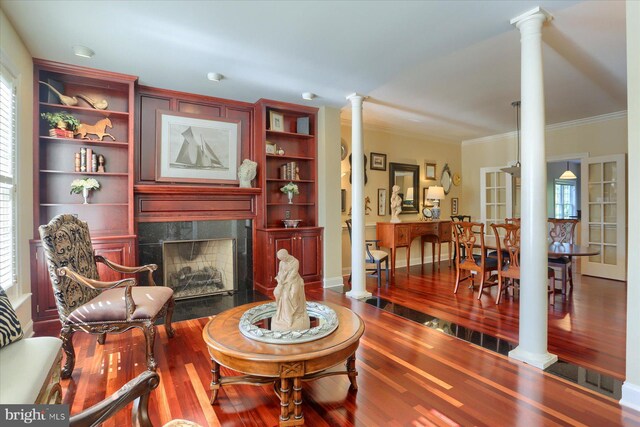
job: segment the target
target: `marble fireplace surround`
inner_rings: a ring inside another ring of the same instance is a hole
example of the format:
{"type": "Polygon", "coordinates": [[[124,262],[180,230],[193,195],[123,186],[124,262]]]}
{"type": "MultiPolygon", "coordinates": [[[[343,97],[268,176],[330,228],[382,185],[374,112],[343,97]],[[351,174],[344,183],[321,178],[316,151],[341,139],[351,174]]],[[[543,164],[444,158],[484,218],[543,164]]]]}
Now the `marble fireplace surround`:
{"type": "Polygon", "coordinates": [[[227,239],[235,239],[235,261],[236,271],[233,289],[238,292],[247,292],[253,290],[253,263],[252,220],[205,220],[198,221],[138,222],[138,247],[139,261],[141,265],[153,263],[158,265],[158,269],[154,274],[154,279],[157,285],[164,285],[163,242],[168,241],[181,241],[227,239]]]}

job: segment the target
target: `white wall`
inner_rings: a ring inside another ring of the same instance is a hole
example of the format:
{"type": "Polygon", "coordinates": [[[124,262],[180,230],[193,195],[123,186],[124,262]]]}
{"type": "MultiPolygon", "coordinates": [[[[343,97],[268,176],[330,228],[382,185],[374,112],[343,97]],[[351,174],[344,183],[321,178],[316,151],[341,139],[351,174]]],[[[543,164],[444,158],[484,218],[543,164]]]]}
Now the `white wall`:
{"type": "Polygon", "coordinates": [[[319,225],[324,227],[323,255],[324,267],[324,287],[342,286],[343,282],[341,268],[342,247],[341,242],[340,193],[340,176],[339,172],[340,166],[340,113],[339,109],[328,107],[321,107],[318,116],[319,130],[318,147],[319,225]]]}
{"type": "Polygon", "coordinates": [[[620,404],[640,411],[640,312],[639,308],[640,292],[640,226],[637,220],[640,215],[640,164],[640,2],[634,1],[626,1],[627,11],[626,16],[627,22],[627,92],[629,132],[628,139],[628,162],[629,166],[628,179],[628,218],[630,218],[628,230],[627,313],[626,361],[626,378],[622,388],[622,397],[620,404]]]}
{"type": "Polygon", "coordinates": [[[30,334],[32,330],[31,311],[30,262],[29,241],[32,237],[33,215],[33,143],[32,126],[33,104],[33,66],[32,57],[2,10],[0,10],[0,48],[4,56],[9,60],[12,71],[16,73],[18,78],[17,96],[18,118],[17,128],[18,150],[17,154],[18,162],[17,175],[18,225],[18,257],[17,261],[18,285],[11,288],[8,293],[25,333],[30,334]]]}
{"type": "MultiPolygon", "coordinates": [[[[618,113],[574,122],[548,126],[545,133],[546,147],[546,153],[548,157],[557,157],[582,153],[587,153],[592,156],[627,153],[627,119],[625,113],[618,113]]],[[[516,134],[512,133],[493,136],[476,140],[462,142],[462,164],[463,192],[461,198],[461,213],[469,214],[474,218],[480,218],[480,185],[479,180],[481,168],[511,165],[517,158],[517,149],[516,134]]]]}
{"type": "MultiPolygon", "coordinates": [[[[367,157],[367,183],[365,187],[365,197],[369,197],[371,210],[365,217],[366,226],[365,239],[376,239],[375,223],[390,221],[388,202],[391,194],[389,186],[389,163],[394,162],[420,166],[419,193],[420,207],[423,202],[423,189],[433,185],[439,185],[439,177],[445,164],[449,165],[451,173],[461,173],[461,149],[459,143],[439,140],[426,136],[422,136],[368,126],[364,126],[364,150],[367,157]],[[371,152],[387,154],[387,167],[386,171],[371,170],[371,152]],[[386,215],[378,217],[378,189],[387,189],[387,200],[386,215]],[[425,180],[425,162],[435,163],[437,180],[425,180]]],[[[345,226],[351,202],[351,185],[349,181],[350,164],[347,157],[351,152],[351,128],[349,123],[343,123],[341,135],[348,148],[347,156],[341,163],[341,188],[346,190],[346,211],[342,213],[342,264],[344,273],[349,274],[351,263],[351,254],[349,237],[345,226]]],[[[441,202],[441,218],[448,218],[451,214],[451,198],[461,196],[461,189],[464,184],[459,187],[452,185],[450,193],[441,202]]],[[[420,251],[418,238],[411,247],[412,264],[419,263],[420,251]]],[[[397,258],[397,267],[406,266],[404,249],[400,249],[397,258]]],[[[417,213],[399,215],[402,221],[415,221],[419,215],[417,213]]],[[[431,245],[426,245],[425,262],[431,255],[431,245]]],[[[444,244],[442,257],[445,258],[448,246],[444,244]]]]}

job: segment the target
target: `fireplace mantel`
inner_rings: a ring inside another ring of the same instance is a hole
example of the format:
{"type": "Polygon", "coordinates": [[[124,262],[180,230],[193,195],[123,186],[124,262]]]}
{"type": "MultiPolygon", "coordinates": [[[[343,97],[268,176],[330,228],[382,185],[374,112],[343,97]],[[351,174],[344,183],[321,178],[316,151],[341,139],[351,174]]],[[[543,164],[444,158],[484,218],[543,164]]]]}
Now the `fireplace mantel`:
{"type": "Polygon", "coordinates": [[[240,188],[236,186],[204,186],[200,185],[196,186],[182,185],[177,185],[173,184],[169,185],[161,185],[156,184],[152,185],[134,185],[134,194],[184,194],[227,195],[235,195],[248,197],[261,194],[261,188],[240,188]]]}

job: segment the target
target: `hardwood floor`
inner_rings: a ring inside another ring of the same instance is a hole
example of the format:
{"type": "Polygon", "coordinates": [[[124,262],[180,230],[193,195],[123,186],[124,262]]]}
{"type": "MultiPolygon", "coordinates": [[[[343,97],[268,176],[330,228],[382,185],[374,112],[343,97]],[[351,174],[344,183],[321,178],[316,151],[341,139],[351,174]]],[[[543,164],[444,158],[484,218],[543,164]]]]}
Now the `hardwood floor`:
{"type": "MultiPolygon", "coordinates": [[[[358,392],[350,391],[347,376],[329,377],[303,384],[305,421],[311,426],[453,426],[457,425],[524,426],[545,425],[640,426],[640,413],[621,409],[617,402],[526,365],[433,330],[332,291],[315,291],[308,294],[309,300],[326,300],[349,307],[363,318],[366,329],[357,353],[358,392]]],[[[208,318],[176,322],[176,336],[169,340],[163,326],[159,327],[155,347],[161,384],[151,395],[150,412],[155,426],[175,418],[189,419],[203,425],[254,426],[274,426],[278,424],[279,403],[270,386],[229,385],[222,387],[216,405],[209,405],[210,359],[200,333],[208,318]]],[[[109,336],[105,345],[100,347],[88,334],[76,334],[77,365],[71,379],[63,381],[64,399],[74,414],[109,395],[144,369],[144,337],[139,331],[132,331],[116,336],[109,336]]],[[[472,304],[471,290],[462,289],[456,298],[451,298],[451,287],[445,292],[437,292],[438,287],[447,288],[448,267],[438,273],[420,278],[402,279],[403,273],[399,270],[397,286],[381,290],[406,306],[435,308],[443,315],[454,316],[444,307],[449,303],[458,311],[457,322],[486,320],[487,328],[505,335],[514,335],[516,320],[510,320],[509,315],[518,310],[509,297],[497,308],[489,304],[491,297],[487,295],[476,305],[472,304]]],[[[576,333],[582,345],[588,346],[589,338],[598,341],[587,328],[573,324],[591,307],[612,305],[599,292],[585,300],[575,291],[573,301],[565,303],[570,315],[567,320],[558,319],[556,336],[559,341],[563,331],[576,333]]],[[[106,426],[122,426],[130,423],[130,411],[124,410],[107,422],[106,426]]],[[[608,286],[587,280],[576,282],[577,286],[608,286]]],[[[555,313],[560,317],[562,303],[556,303],[555,313]]],[[[223,368],[223,375],[231,373],[223,368]]]]}
{"type": "MultiPolygon", "coordinates": [[[[625,379],[626,309],[626,283],[586,276],[575,275],[573,291],[565,298],[557,291],[554,305],[549,305],[549,327],[548,346],[550,352],[571,363],[606,374],[621,380],[625,379]]],[[[519,298],[505,297],[499,305],[495,305],[496,287],[484,291],[481,299],[477,300],[477,285],[473,292],[463,281],[457,294],[453,294],[456,270],[443,261],[440,269],[432,269],[430,264],[412,267],[408,277],[405,269],[397,269],[396,283],[390,287],[383,286],[378,290],[374,279],[368,279],[367,289],[375,295],[431,315],[514,343],[518,343],[519,298]]]]}

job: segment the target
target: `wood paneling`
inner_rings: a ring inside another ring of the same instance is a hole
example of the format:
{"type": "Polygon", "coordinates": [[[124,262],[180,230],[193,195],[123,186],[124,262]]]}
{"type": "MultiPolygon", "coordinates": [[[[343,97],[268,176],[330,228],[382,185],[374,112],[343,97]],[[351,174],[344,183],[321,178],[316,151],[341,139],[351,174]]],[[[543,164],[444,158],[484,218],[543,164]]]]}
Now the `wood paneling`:
{"type": "MultiPolygon", "coordinates": [[[[303,384],[305,422],[311,426],[453,426],[578,425],[601,426],[640,426],[640,413],[620,408],[616,401],[572,384],[522,363],[498,355],[361,302],[330,291],[307,291],[309,300],[325,300],[349,307],[365,321],[365,332],[357,352],[358,392],[350,391],[347,376],[330,377],[303,384]]],[[[271,386],[228,385],[221,389],[217,402],[212,406],[207,404],[211,364],[201,332],[208,318],[176,323],[176,336],[169,340],[163,326],[157,327],[156,352],[161,383],[150,398],[150,415],[155,425],[161,425],[175,418],[187,419],[203,425],[256,426],[277,426],[280,403],[271,386]]],[[[74,414],[108,396],[140,372],[144,366],[144,353],[132,349],[144,345],[144,337],[137,330],[109,337],[105,345],[100,347],[89,335],[80,334],[74,338],[78,361],[72,379],[62,381],[64,400],[74,414]]],[[[106,422],[105,426],[130,425],[130,411],[124,410],[106,422]]],[[[223,367],[223,376],[235,373],[223,367]]]]}

